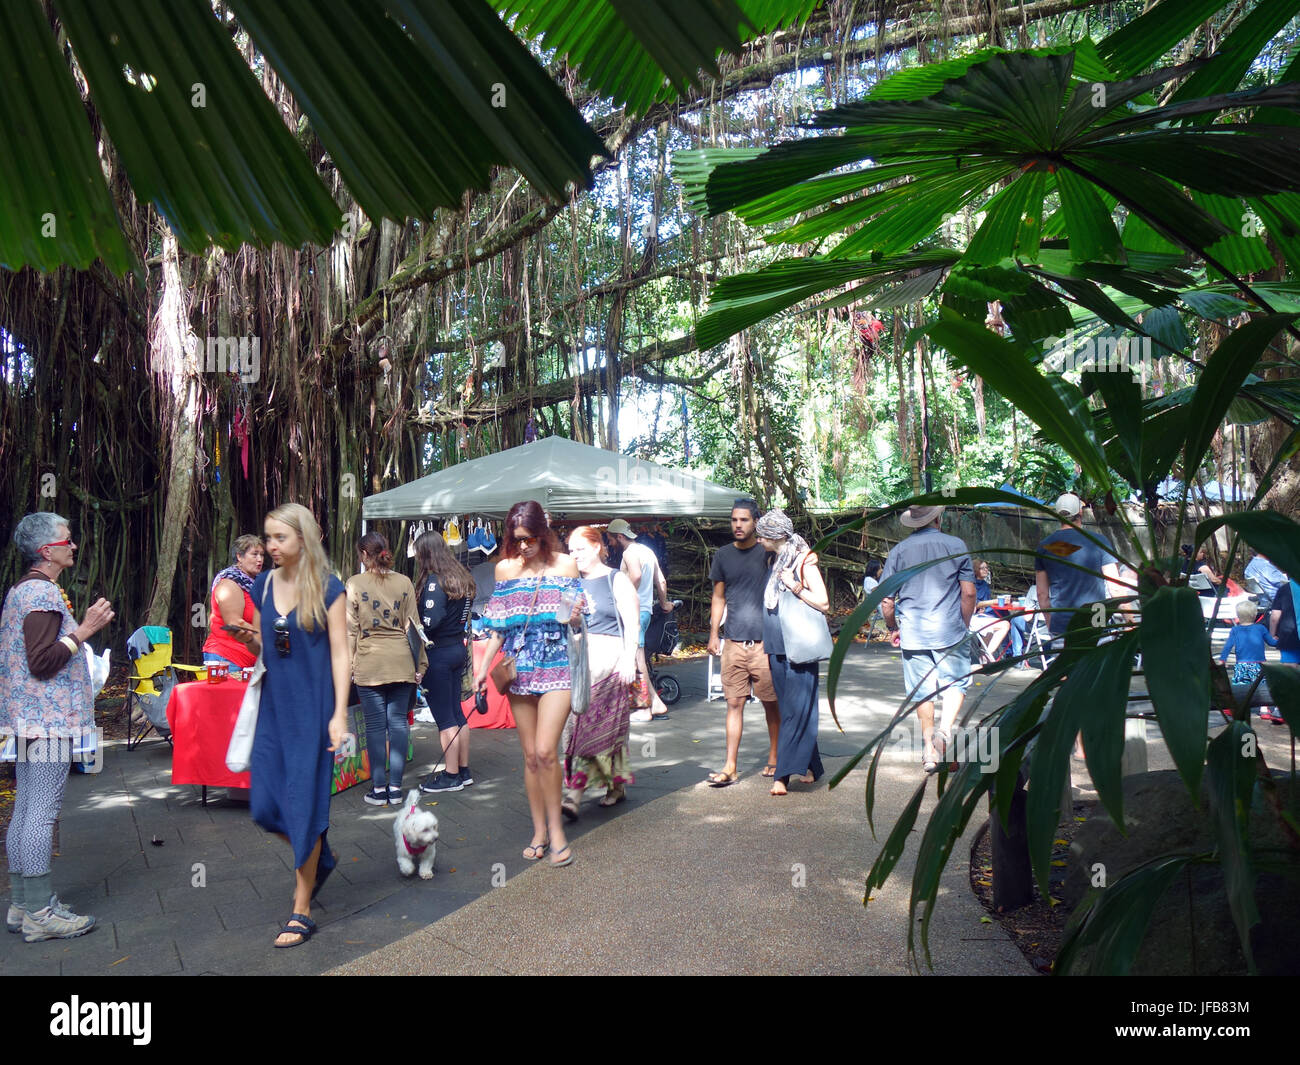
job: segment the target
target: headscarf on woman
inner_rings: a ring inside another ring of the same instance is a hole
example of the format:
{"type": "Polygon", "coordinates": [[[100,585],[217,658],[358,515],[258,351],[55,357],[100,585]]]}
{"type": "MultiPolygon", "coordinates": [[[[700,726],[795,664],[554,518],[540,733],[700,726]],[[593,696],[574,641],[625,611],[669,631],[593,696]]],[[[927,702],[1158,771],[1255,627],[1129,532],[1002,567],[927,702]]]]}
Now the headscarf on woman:
{"type": "Polygon", "coordinates": [[[808,542],[795,532],[791,521],[781,510],[770,510],[761,517],[756,524],[756,536],[766,539],[784,541],[771,566],[764,594],[764,607],[771,610],[778,606],[781,590],[780,574],[783,569],[792,568],[799,555],[809,550],[808,542]]]}

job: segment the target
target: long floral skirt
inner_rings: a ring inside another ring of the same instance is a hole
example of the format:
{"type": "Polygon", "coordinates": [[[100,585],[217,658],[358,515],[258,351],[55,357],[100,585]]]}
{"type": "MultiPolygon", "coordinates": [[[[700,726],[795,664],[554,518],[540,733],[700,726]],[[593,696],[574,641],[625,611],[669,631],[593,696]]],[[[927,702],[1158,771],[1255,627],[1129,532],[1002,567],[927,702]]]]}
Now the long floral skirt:
{"type": "Polygon", "coordinates": [[[608,790],[635,782],[628,768],[628,739],[630,727],[631,702],[629,686],[619,680],[617,669],[623,646],[621,638],[615,635],[589,634],[588,655],[592,683],[591,702],[586,712],[579,716],[569,715],[563,734],[566,797],[578,802],[584,787],[601,784],[608,790]]]}

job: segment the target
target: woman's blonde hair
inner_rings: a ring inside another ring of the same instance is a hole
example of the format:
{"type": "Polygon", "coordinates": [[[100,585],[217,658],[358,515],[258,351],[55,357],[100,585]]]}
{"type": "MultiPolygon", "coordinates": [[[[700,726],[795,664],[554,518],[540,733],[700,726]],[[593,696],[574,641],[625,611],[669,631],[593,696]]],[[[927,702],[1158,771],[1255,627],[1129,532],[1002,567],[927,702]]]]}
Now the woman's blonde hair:
{"type": "Polygon", "coordinates": [[[324,629],[327,619],[324,598],[324,589],[330,575],[328,559],[322,546],[320,528],[311,512],[300,504],[286,503],[267,514],[267,520],[275,520],[292,528],[299,536],[303,543],[302,557],[299,564],[297,578],[299,623],[306,632],[314,632],[318,624],[324,629]]]}

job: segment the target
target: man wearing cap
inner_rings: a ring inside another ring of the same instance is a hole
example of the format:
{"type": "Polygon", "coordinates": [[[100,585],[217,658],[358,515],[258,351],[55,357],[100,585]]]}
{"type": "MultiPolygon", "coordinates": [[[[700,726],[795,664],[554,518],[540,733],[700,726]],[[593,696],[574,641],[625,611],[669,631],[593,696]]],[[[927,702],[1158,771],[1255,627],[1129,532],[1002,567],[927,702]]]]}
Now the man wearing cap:
{"type": "Polygon", "coordinates": [[[626,520],[616,519],[608,524],[609,537],[623,550],[621,570],[629,576],[639,596],[640,627],[636,665],[650,692],[651,709],[638,711],[631,716],[633,720],[644,722],[665,714],[667,709],[649,683],[649,672],[644,648],[645,638],[652,616],[653,604],[657,598],[661,608],[668,614],[674,609],[668,598],[666,582],[656,556],[648,546],[635,542],[637,537],[626,520]]]}
{"type": "Polygon", "coordinates": [[[1061,528],[1040,542],[1036,550],[1035,577],[1040,609],[1047,618],[1053,638],[1063,636],[1075,609],[1105,600],[1107,596],[1107,581],[1117,582],[1121,580],[1118,563],[1108,539],[1103,534],[1085,535],[1080,528],[1082,500],[1074,493],[1065,493],[1057,499],[1054,508],[1061,521],[1061,528]]]}
{"type": "Polygon", "coordinates": [[[888,629],[899,629],[905,685],[911,698],[916,700],[924,747],[922,758],[925,772],[935,772],[951,746],[951,732],[970,682],[969,624],[977,603],[975,576],[966,545],[958,538],[941,532],[939,527],[944,508],[911,506],[899,519],[904,527],[917,530],[889,551],[881,577],[882,583],[894,574],[928,562],[935,563],[909,579],[900,587],[896,596],[884,599],[880,606],[888,629]],[[938,729],[934,722],[934,701],[942,686],[943,712],[938,729]]]}
{"type": "Polygon", "coordinates": [[[726,726],[726,757],[722,770],[709,775],[710,786],[725,787],[739,779],[737,766],[745,706],[751,691],[764,707],[769,734],[769,754],[762,776],[772,776],[776,769],[780,711],[763,640],[765,618],[764,595],[769,576],[768,555],[755,536],[760,509],[752,499],[736,499],[730,517],[732,541],[715,552],[708,577],[713,584],[708,652],[721,657],[721,682],[727,707],[726,726]],[[725,613],[726,640],[720,637],[725,613]]]}

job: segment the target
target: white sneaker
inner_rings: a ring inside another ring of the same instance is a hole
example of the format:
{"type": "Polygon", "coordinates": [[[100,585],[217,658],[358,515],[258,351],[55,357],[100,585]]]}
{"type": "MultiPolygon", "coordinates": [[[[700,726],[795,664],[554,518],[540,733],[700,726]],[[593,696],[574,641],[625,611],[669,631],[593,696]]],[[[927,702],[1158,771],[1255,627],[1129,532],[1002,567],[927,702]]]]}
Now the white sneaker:
{"type": "Polygon", "coordinates": [[[52,939],[74,938],[87,933],[92,930],[95,924],[95,917],[76,915],[62,905],[56,897],[52,896],[49,907],[38,913],[28,912],[24,914],[23,925],[24,940],[29,943],[52,939]]]}
{"type": "Polygon", "coordinates": [[[23,918],[27,912],[11,903],[7,911],[6,928],[9,933],[19,933],[22,929],[23,918]]]}

